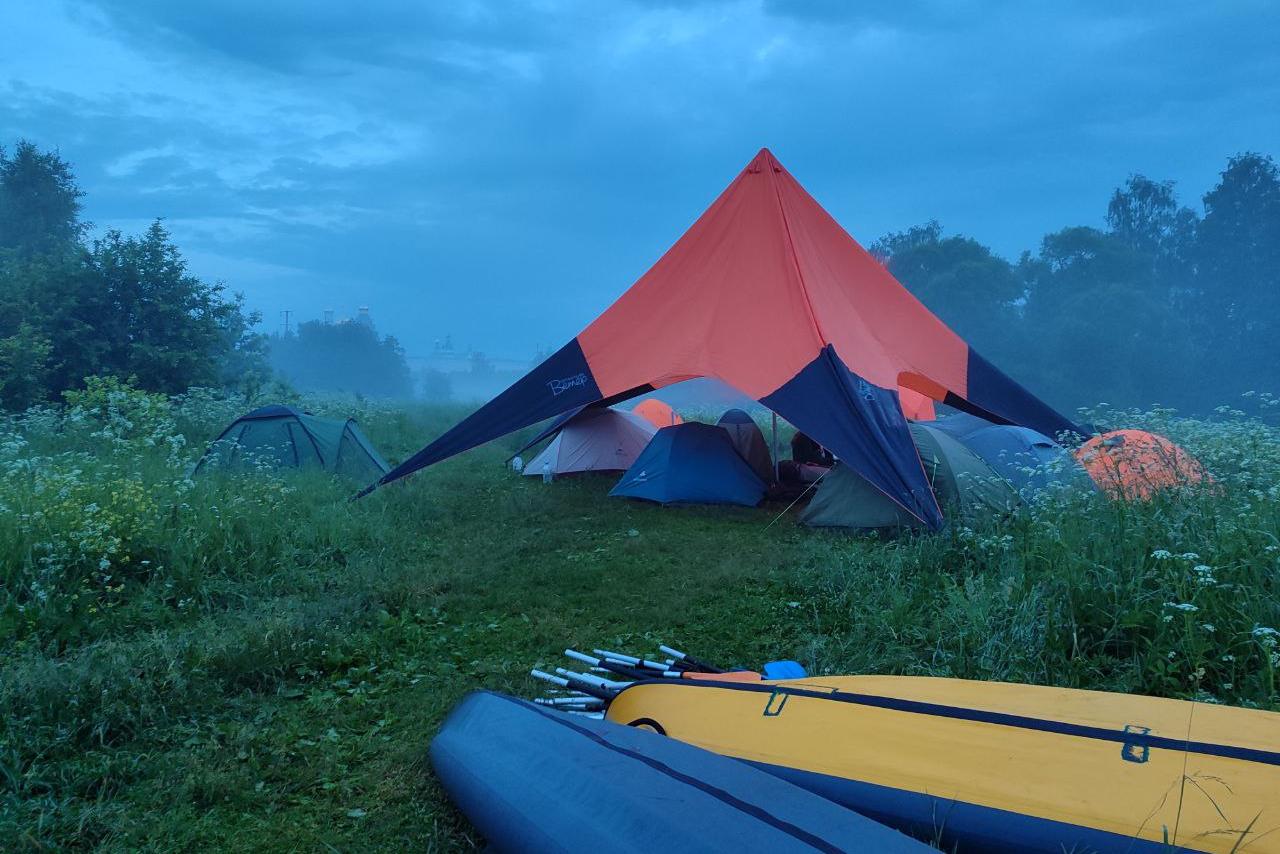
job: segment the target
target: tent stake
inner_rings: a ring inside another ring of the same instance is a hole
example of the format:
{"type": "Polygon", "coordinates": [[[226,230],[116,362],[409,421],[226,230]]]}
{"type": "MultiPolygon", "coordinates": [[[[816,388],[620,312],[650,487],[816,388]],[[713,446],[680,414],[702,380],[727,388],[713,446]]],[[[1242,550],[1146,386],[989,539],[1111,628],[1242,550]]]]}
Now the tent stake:
{"type": "Polygon", "coordinates": [[[831,469],[829,469],[811,483],[782,511],[770,521],[765,530],[768,530],[800,501],[809,491],[817,486],[825,476],[829,473],[831,469]]]}

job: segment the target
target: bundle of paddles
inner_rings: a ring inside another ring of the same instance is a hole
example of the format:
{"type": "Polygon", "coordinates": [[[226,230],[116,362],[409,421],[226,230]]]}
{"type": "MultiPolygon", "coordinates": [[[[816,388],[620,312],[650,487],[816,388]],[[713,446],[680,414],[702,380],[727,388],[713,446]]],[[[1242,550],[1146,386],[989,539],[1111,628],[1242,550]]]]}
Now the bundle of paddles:
{"type": "Polygon", "coordinates": [[[1280,851],[1280,713],[1188,701],[1049,687],[910,676],[810,676],[794,661],[773,661],[757,670],[719,667],[664,645],[655,660],[606,650],[564,652],[578,667],[531,671],[550,691],[532,702],[483,691],[468,696],[451,714],[430,747],[433,767],[456,804],[498,850],[545,851],[777,851],[1043,851],[1280,851]]]}

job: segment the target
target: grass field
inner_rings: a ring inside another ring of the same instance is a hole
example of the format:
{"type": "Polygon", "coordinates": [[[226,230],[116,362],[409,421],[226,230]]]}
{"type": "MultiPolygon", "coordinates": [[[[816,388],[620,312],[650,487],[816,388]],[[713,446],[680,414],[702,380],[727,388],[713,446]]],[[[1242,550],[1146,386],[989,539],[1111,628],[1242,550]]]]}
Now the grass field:
{"type": "MultiPolygon", "coordinates": [[[[584,478],[547,485],[502,468],[518,437],[473,452],[350,504],[351,487],[320,475],[187,479],[184,472],[200,450],[246,403],[198,393],[173,401],[97,384],[65,408],[32,410],[0,427],[0,840],[29,848],[334,850],[459,849],[480,843],[434,782],[424,755],[441,717],[467,691],[481,687],[533,695],[528,668],[555,663],[565,645],[653,649],[660,640],[734,664],[792,656],[819,672],[931,674],[1096,688],[1276,708],[1280,598],[1280,435],[1264,423],[1275,410],[1271,398],[1250,398],[1250,412],[1224,411],[1212,422],[1176,419],[1168,412],[1101,414],[1103,422],[1152,425],[1200,455],[1217,479],[1214,487],[1129,506],[1091,495],[1054,499],[987,528],[888,542],[803,530],[789,516],[768,527],[780,509],[658,508],[605,498],[610,478],[584,478]]],[[[356,412],[370,437],[393,459],[410,453],[462,414],[456,409],[309,401],[312,411],[356,412]]]]}

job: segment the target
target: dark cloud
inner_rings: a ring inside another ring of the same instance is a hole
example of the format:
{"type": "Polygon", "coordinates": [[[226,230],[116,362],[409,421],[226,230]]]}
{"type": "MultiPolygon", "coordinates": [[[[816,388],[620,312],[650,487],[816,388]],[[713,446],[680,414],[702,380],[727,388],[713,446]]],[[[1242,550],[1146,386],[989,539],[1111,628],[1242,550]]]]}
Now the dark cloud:
{"type": "Polygon", "coordinates": [[[1242,149],[1280,149],[1280,59],[1271,42],[1280,13],[1264,4],[1173,4],[1139,10],[1098,2],[1043,7],[1011,2],[838,3],[761,0],[406,4],[384,0],[347,4],[126,0],[62,7],[21,0],[8,47],[0,25],[0,140],[26,136],[64,151],[89,191],[88,214],[101,225],[133,225],[164,215],[198,271],[243,291],[272,320],[283,307],[305,316],[364,303],[413,350],[450,331],[458,341],[519,357],[572,335],[656,259],[761,145],[768,145],[853,234],[864,242],[932,217],[1014,255],[1063,224],[1099,222],[1109,191],[1134,170],[1177,181],[1188,203],[1209,186],[1227,156],[1242,149]]]}

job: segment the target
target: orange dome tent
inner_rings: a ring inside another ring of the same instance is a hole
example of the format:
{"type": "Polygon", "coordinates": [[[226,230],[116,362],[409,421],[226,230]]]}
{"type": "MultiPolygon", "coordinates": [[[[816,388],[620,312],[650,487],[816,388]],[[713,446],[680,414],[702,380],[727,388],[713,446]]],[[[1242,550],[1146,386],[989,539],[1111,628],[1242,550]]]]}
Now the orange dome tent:
{"type": "Polygon", "coordinates": [[[1163,489],[1202,483],[1207,477],[1201,462],[1167,438],[1141,430],[1118,430],[1095,436],[1077,450],[1074,455],[1098,486],[1114,498],[1131,499],[1144,499],[1163,489]]]}
{"type": "Polygon", "coordinates": [[[647,420],[659,429],[665,427],[684,423],[684,419],[668,404],[655,398],[650,398],[639,403],[632,409],[633,413],[647,420]]]}

